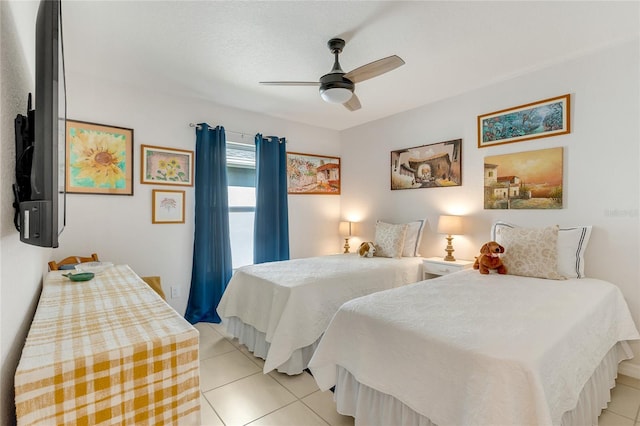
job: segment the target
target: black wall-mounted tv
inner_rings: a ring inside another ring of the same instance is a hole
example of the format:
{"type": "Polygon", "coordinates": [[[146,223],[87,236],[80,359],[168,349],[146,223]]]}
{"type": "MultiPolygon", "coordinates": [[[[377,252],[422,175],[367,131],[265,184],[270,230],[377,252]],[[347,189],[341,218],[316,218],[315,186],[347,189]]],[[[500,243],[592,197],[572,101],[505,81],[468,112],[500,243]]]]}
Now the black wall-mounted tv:
{"type": "Polygon", "coordinates": [[[38,10],[36,24],[36,42],[35,111],[28,111],[27,117],[22,116],[22,123],[26,125],[27,131],[23,131],[19,142],[18,117],[16,121],[16,185],[14,191],[19,216],[16,225],[20,232],[20,240],[29,244],[46,247],[58,247],[58,237],[64,228],[66,220],[65,164],[66,152],[66,92],[63,48],[61,0],[41,0],[38,10]],[[19,168],[22,176],[18,173],[19,168]]]}

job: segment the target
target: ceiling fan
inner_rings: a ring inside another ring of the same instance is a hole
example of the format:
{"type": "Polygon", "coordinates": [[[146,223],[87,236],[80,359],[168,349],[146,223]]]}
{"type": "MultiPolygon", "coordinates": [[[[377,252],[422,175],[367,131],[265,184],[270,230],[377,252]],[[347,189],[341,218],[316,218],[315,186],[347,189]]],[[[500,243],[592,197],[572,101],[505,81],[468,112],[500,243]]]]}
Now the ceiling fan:
{"type": "Polygon", "coordinates": [[[318,82],[286,81],[272,81],[260,82],[260,84],[266,85],[289,86],[319,86],[320,95],[324,101],[331,103],[342,103],[349,111],[354,111],[361,108],[360,101],[354,92],[355,84],[383,74],[405,64],[401,58],[395,55],[377,60],[357,68],[347,73],[342,70],[338,58],[345,45],[345,40],[338,38],[332,38],[327,44],[331,53],[335,55],[335,60],[332,70],[328,73],[322,76],[318,82]]]}

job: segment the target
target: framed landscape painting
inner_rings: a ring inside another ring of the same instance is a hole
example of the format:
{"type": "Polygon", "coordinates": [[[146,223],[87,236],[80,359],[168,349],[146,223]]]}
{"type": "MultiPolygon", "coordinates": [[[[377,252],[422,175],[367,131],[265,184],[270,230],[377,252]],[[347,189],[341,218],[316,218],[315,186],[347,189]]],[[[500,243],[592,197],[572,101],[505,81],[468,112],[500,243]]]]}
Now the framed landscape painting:
{"type": "Polygon", "coordinates": [[[563,147],[492,156],[486,157],[484,161],[484,209],[561,209],[563,205],[563,147]]]}
{"type": "Polygon", "coordinates": [[[133,195],[133,129],[73,120],[66,120],[66,162],[67,166],[66,175],[66,192],[73,193],[119,195],[133,195]]]}
{"type": "Polygon", "coordinates": [[[391,190],[427,188],[441,187],[460,186],[462,181],[461,179],[462,139],[448,141],[398,150],[391,152],[391,190]]]}
{"type": "Polygon", "coordinates": [[[334,157],[310,154],[305,154],[293,152],[287,152],[287,188],[289,194],[316,194],[339,195],[341,190],[340,181],[340,157],[334,157]]]}
{"type": "Polygon", "coordinates": [[[478,148],[495,145],[516,142],[570,133],[570,93],[560,96],[478,116],[478,148]]]}
{"type": "Polygon", "coordinates": [[[156,184],[180,186],[193,186],[193,171],[194,151],[146,145],[141,145],[141,183],[146,184],[156,184]]]}

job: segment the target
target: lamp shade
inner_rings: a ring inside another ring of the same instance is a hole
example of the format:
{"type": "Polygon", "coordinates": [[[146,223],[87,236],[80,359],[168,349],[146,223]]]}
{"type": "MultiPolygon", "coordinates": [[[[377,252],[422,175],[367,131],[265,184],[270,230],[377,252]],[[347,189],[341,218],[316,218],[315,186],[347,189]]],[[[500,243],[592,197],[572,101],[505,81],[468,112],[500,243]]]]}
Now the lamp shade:
{"type": "Polygon", "coordinates": [[[343,103],[348,101],[352,97],[353,93],[352,91],[346,88],[337,87],[333,87],[328,89],[322,90],[320,92],[322,99],[327,102],[332,103],[343,103]]]}
{"type": "Polygon", "coordinates": [[[355,230],[355,225],[353,222],[347,221],[341,221],[339,225],[339,232],[341,236],[349,237],[353,235],[355,230]]]}
{"type": "Polygon", "coordinates": [[[455,216],[443,215],[439,217],[437,232],[441,234],[456,235],[463,235],[463,221],[461,216],[455,216]]]}

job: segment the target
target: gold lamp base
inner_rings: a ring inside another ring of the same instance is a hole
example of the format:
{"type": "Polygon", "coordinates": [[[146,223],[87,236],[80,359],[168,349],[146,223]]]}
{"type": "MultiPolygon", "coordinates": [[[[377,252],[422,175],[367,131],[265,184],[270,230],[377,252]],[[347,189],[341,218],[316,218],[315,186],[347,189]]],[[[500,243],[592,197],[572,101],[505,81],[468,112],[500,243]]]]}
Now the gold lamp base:
{"type": "Polygon", "coordinates": [[[444,257],[445,262],[446,261],[454,261],[457,259],[451,254],[455,251],[452,245],[452,241],[453,237],[450,235],[446,236],[447,241],[447,245],[445,249],[447,253],[446,257],[444,257]]]}
{"type": "Polygon", "coordinates": [[[345,238],[344,252],[342,253],[350,253],[349,249],[350,249],[349,241],[348,243],[349,238],[345,238]]]}

